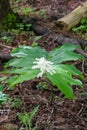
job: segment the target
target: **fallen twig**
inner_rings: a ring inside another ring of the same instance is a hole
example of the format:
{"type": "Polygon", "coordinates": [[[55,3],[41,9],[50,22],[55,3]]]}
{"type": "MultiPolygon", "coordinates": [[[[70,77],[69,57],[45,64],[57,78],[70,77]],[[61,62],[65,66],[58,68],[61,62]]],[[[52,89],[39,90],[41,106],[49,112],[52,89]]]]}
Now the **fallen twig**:
{"type": "Polygon", "coordinates": [[[8,46],[4,44],[0,43],[0,46],[3,47],[10,49],[13,49],[15,47],[8,46]]]}

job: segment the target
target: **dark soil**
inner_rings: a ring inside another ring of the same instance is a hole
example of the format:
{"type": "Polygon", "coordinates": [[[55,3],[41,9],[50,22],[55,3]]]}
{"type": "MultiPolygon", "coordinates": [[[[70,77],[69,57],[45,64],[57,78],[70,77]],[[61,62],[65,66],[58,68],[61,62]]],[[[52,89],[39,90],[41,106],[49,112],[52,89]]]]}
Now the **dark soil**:
{"type": "MultiPolygon", "coordinates": [[[[0,107],[0,110],[6,110],[6,113],[0,113],[1,114],[0,119],[0,130],[8,130],[4,128],[6,123],[7,124],[11,125],[11,129],[10,127],[9,130],[15,130],[20,128],[21,124],[19,120],[18,121],[17,113],[20,112],[25,112],[23,111],[31,112],[35,107],[39,105],[39,109],[35,116],[33,120],[33,126],[35,126],[37,130],[87,130],[87,68],[87,61],[84,62],[84,64],[83,65],[82,61],[71,63],[76,65],[78,69],[80,69],[84,75],[85,79],[84,78],[83,84],[84,88],[79,88],[75,86],[73,89],[75,94],[76,99],[74,101],[67,99],[65,99],[63,94],[55,87],[53,93],[54,96],[52,101],[51,92],[51,85],[49,81],[46,81],[49,88],[45,89],[38,88],[38,84],[40,81],[39,79],[35,79],[32,81],[28,81],[21,84],[20,84],[13,89],[8,91],[6,87],[5,93],[9,94],[11,98],[18,98],[22,100],[22,105],[17,108],[13,107],[13,105],[8,103],[0,107]]],[[[40,15],[36,16],[34,13],[34,17],[38,18],[39,19],[37,23],[42,29],[46,28],[44,29],[50,30],[49,33],[44,33],[44,35],[42,35],[42,37],[38,42],[39,45],[43,47],[47,50],[49,51],[58,46],[59,45],[64,44],[64,43],[57,40],[56,39],[62,35],[69,38],[70,39],[74,38],[76,40],[80,39],[83,43],[85,42],[86,43],[85,39],[80,35],[75,34],[71,31],[67,33],[63,31],[63,34],[62,34],[58,32],[57,34],[57,28],[54,29],[54,21],[59,18],[65,15],[69,12],[71,11],[79,5],[86,0],[48,0],[40,0],[32,0],[31,4],[28,0],[24,1],[26,2],[19,2],[17,6],[22,7],[20,6],[26,7],[30,6],[35,8],[37,12],[38,11],[42,9],[46,9],[46,13],[44,15],[40,15]],[[47,18],[44,17],[46,16],[47,18]]],[[[30,34],[25,31],[15,36],[13,37],[15,37],[13,41],[10,45],[6,42],[1,40],[0,45],[0,52],[7,53],[7,54],[15,47],[16,47],[21,44],[29,45],[33,45],[31,43],[33,42],[36,35],[37,35],[35,32],[30,34]]],[[[4,66],[5,63],[0,62],[0,70],[2,70],[4,66]]],[[[71,39],[72,44],[77,44],[75,40],[73,43],[71,39]]],[[[14,6],[16,5],[14,1],[14,6]]],[[[86,46],[82,48],[85,49],[86,46]]],[[[79,40],[78,43],[79,45],[79,40]]]]}

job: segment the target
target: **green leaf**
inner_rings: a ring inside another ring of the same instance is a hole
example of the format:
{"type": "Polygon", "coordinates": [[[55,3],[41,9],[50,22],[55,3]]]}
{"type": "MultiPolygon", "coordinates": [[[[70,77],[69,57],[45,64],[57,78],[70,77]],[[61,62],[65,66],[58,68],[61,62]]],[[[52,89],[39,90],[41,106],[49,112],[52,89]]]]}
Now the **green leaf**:
{"type": "Polygon", "coordinates": [[[47,78],[54,84],[52,85],[56,85],[58,88],[67,98],[72,99],[74,98],[73,89],[71,87],[63,77],[59,74],[55,74],[53,75],[47,74],[47,78]]]}
{"type": "Polygon", "coordinates": [[[36,42],[42,38],[42,36],[36,36],[34,40],[34,42],[36,42]]]}
{"type": "Polygon", "coordinates": [[[15,74],[17,75],[15,76],[11,76],[11,78],[7,79],[7,81],[9,84],[9,86],[10,88],[19,83],[22,83],[24,81],[34,79],[36,76],[37,78],[37,76],[39,72],[39,70],[32,70],[33,63],[37,57],[38,58],[45,56],[43,57],[47,57],[48,53],[43,49],[39,47],[34,47],[20,46],[20,47],[13,50],[12,52],[12,56],[16,58],[11,59],[6,65],[6,67],[12,66],[10,67],[12,67],[9,72],[9,70],[4,71],[4,73],[15,74]]]}
{"type": "Polygon", "coordinates": [[[76,68],[75,66],[67,64],[60,64],[56,66],[59,68],[63,68],[61,69],[66,70],[72,75],[74,75],[79,76],[83,81],[84,77],[81,71],[76,68]]]}
{"type": "Polygon", "coordinates": [[[73,99],[74,98],[73,91],[71,87],[73,86],[71,85],[77,85],[81,87],[82,87],[82,82],[80,80],[72,78],[74,77],[72,76],[76,74],[77,75],[81,75],[79,71],[75,68],[74,69],[75,70],[70,70],[70,68],[69,68],[67,67],[71,67],[71,69],[72,69],[74,68],[73,67],[69,65],[70,66],[66,65],[56,65],[55,68],[56,73],[52,75],[51,76],[48,72],[47,75],[47,77],[53,84],[57,86],[59,90],[63,92],[67,98],[73,99]],[[78,72],[77,74],[75,73],[78,72]]]}
{"type": "Polygon", "coordinates": [[[78,46],[68,43],[70,44],[66,43],[65,44],[60,47],[61,48],[58,47],[52,50],[49,54],[50,55],[60,54],[62,52],[63,53],[69,51],[67,52],[72,51],[74,51],[77,47],[78,46]]]}
{"type": "Polygon", "coordinates": [[[9,70],[4,71],[5,74],[9,74],[7,73],[12,74],[19,74],[26,73],[28,71],[33,70],[31,69],[32,65],[31,67],[26,67],[22,68],[24,67],[18,68],[12,68],[9,72],[9,70]]]}
{"type": "Polygon", "coordinates": [[[19,119],[20,119],[21,123],[23,123],[25,125],[25,129],[34,130],[34,128],[32,128],[32,120],[38,110],[39,106],[35,107],[30,113],[26,112],[22,113],[24,114],[19,113],[17,114],[19,119]]]}
{"type": "Polygon", "coordinates": [[[80,22],[83,26],[84,25],[87,24],[87,19],[83,18],[82,18],[80,22]]]}
{"type": "Polygon", "coordinates": [[[43,49],[39,47],[34,47],[20,46],[20,47],[13,50],[11,55],[14,57],[18,57],[16,58],[15,58],[9,61],[6,65],[6,67],[10,66],[17,67],[26,67],[34,65],[33,64],[33,60],[34,62],[35,58],[39,58],[44,56],[45,57],[49,56],[48,55],[48,53],[43,49]]]}
{"type": "Polygon", "coordinates": [[[51,57],[51,61],[55,63],[56,64],[57,64],[67,61],[75,61],[79,59],[82,59],[84,57],[82,55],[74,53],[75,52],[65,52],[64,54],[60,54],[59,57],[56,55],[52,58],[51,57]]]}
{"type": "Polygon", "coordinates": [[[33,64],[33,62],[35,58],[31,58],[33,57],[29,58],[27,55],[27,57],[17,58],[12,59],[4,66],[6,67],[11,66],[19,68],[22,67],[26,67],[34,65],[33,64]],[[25,65],[25,63],[26,63],[26,64],[25,65]]]}
{"type": "Polygon", "coordinates": [[[3,91],[4,89],[4,88],[1,84],[0,86],[0,91],[3,91]]]}
{"type": "Polygon", "coordinates": [[[1,91],[0,92],[0,104],[7,103],[9,99],[8,95],[7,95],[1,91]]]}
{"type": "Polygon", "coordinates": [[[34,108],[30,114],[30,120],[32,120],[38,110],[39,106],[38,106],[34,108]]]}
{"type": "Polygon", "coordinates": [[[37,76],[39,72],[39,70],[30,70],[26,72],[25,72],[20,75],[12,76],[8,79],[7,80],[8,85],[9,83],[9,88],[13,88],[14,86],[15,85],[19,83],[21,83],[25,81],[34,79],[36,76],[37,78],[37,76]]]}
{"type": "Polygon", "coordinates": [[[78,47],[76,45],[68,44],[64,44],[62,47],[54,49],[54,50],[49,53],[49,59],[56,64],[58,64],[65,61],[72,61],[80,59],[81,59],[85,58],[80,54],[76,54],[78,53],[72,52],[78,47]]]}
{"type": "Polygon", "coordinates": [[[24,57],[25,56],[26,58],[26,54],[30,59],[31,57],[36,58],[37,57],[38,58],[44,56],[48,55],[47,54],[47,52],[45,51],[46,50],[38,46],[33,47],[25,46],[19,46],[19,48],[14,49],[11,54],[13,56],[20,57],[24,57]],[[21,55],[19,54],[23,53],[23,55],[21,55]]]}

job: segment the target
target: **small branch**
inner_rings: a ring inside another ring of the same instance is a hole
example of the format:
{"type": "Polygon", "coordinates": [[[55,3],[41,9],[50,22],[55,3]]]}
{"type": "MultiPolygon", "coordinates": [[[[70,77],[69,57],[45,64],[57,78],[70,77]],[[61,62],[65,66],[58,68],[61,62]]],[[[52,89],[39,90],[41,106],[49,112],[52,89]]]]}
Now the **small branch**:
{"type": "Polygon", "coordinates": [[[77,114],[76,117],[79,117],[84,109],[84,107],[83,105],[77,114]]]}
{"type": "Polygon", "coordinates": [[[15,47],[12,47],[5,45],[1,43],[0,42],[0,46],[3,47],[10,49],[13,49],[15,47]]]}

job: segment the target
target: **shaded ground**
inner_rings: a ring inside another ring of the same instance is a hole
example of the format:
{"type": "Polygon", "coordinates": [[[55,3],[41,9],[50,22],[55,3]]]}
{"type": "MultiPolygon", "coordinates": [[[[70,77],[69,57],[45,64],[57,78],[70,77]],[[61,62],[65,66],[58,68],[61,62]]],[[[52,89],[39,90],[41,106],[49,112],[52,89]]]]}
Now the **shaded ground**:
{"type": "MultiPolygon", "coordinates": [[[[1,125],[0,130],[4,130],[3,128],[3,124],[7,122],[7,123],[12,124],[16,124],[19,128],[21,125],[16,114],[19,112],[23,112],[26,111],[30,112],[35,106],[39,105],[39,109],[33,120],[33,124],[36,128],[36,130],[87,130],[87,72],[86,65],[87,67],[87,62],[85,61],[83,68],[82,66],[82,62],[80,61],[72,64],[76,64],[77,68],[78,68],[84,73],[85,79],[83,83],[84,87],[83,89],[82,89],[75,87],[74,88],[76,99],[75,101],[71,101],[67,99],[65,99],[62,93],[55,88],[54,92],[54,98],[52,102],[51,97],[51,84],[47,80],[48,89],[44,90],[40,88],[38,88],[38,84],[41,80],[36,79],[32,81],[25,82],[19,85],[12,90],[8,90],[6,89],[5,93],[9,93],[10,97],[20,98],[22,101],[22,105],[19,107],[15,109],[12,105],[8,104],[2,106],[1,109],[9,110],[8,114],[6,111],[6,115],[2,114],[1,113],[0,123],[1,125]]],[[[50,51],[51,50],[57,46],[61,44],[62,43],[54,42],[56,38],[53,36],[54,33],[58,35],[61,33],[57,33],[53,27],[54,27],[54,20],[63,16],[72,10],[80,4],[85,0],[57,0],[48,0],[50,1],[45,0],[39,1],[41,0],[36,0],[31,2],[31,5],[28,0],[22,3],[20,2],[16,4],[14,2],[14,6],[20,6],[20,8],[30,6],[36,8],[36,10],[44,9],[48,11],[43,15],[47,17],[39,16],[42,19],[37,23],[41,26],[46,28],[52,32],[49,34],[44,34],[40,40],[39,41],[39,45],[50,51]]],[[[36,34],[28,34],[24,32],[25,33],[18,34],[10,45],[6,46],[8,45],[6,43],[1,41],[2,46],[0,46],[0,51],[7,52],[9,52],[12,48],[21,44],[31,45],[32,41],[34,41],[35,35],[36,34]],[[2,45],[7,45],[5,46],[2,45]]],[[[76,33],[70,32],[68,34],[65,31],[64,34],[69,36],[70,38],[74,36],[76,38],[81,37],[83,36],[78,36],[74,34],[76,33]]],[[[0,69],[2,69],[3,65],[2,63],[0,69]]],[[[11,130],[13,129],[12,127],[11,130]]]]}

